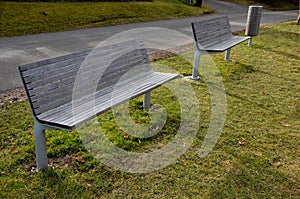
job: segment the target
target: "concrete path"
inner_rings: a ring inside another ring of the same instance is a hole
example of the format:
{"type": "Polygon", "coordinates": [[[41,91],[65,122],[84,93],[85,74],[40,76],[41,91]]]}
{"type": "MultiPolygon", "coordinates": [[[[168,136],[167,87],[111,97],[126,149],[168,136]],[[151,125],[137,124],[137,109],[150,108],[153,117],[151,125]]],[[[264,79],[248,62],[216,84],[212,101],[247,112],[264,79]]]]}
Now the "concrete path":
{"type": "MultiPolygon", "coordinates": [[[[18,73],[17,66],[21,64],[32,62],[43,59],[57,56],[77,51],[88,49],[97,46],[100,42],[113,35],[130,29],[146,27],[161,27],[175,30],[190,36],[192,35],[190,25],[191,21],[197,21],[200,17],[191,17],[193,18],[174,19],[143,23],[139,23],[107,27],[93,28],[80,30],[52,33],[40,34],[16,37],[4,38],[0,39],[0,93],[12,89],[16,88],[21,86],[21,81],[18,73]]],[[[204,0],[204,2],[214,8],[218,12],[215,14],[224,14],[229,16],[233,32],[236,31],[245,29],[246,19],[248,7],[232,3],[214,0],[204,0]]],[[[263,10],[261,25],[297,19],[298,11],[272,12],[263,10]]]]}

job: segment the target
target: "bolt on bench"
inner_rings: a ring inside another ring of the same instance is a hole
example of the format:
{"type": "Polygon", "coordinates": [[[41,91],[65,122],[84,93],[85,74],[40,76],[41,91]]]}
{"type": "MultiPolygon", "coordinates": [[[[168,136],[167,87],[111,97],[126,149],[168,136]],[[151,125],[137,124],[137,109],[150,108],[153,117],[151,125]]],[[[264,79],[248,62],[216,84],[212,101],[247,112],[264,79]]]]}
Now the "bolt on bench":
{"type": "Polygon", "coordinates": [[[45,134],[44,130],[48,128],[71,130],[75,129],[79,125],[90,120],[114,107],[131,99],[144,94],[144,109],[150,109],[150,91],[167,82],[179,77],[179,74],[162,73],[152,71],[146,50],[142,40],[132,40],[98,48],[91,50],[75,53],[19,66],[19,70],[27,95],[32,111],[34,119],[34,133],[37,167],[41,170],[47,169],[48,165],[45,134]]]}
{"type": "Polygon", "coordinates": [[[247,40],[252,37],[234,36],[232,35],[231,28],[229,22],[228,16],[218,16],[216,17],[211,17],[195,22],[191,23],[194,40],[194,64],[191,79],[195,80],[199,79],[198,74],[198,69],[200,60],[200,56],[206,52],[209,53],[220,53],[226,51],[225,60],[230,60],[230,49],[236,45],[247,40]]]}

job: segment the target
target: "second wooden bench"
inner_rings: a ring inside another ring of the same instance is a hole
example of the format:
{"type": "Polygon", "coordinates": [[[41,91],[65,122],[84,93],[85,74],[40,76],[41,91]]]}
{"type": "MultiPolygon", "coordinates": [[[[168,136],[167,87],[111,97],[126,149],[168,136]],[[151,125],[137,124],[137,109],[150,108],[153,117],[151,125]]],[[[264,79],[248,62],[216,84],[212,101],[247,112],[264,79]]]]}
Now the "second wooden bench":
{"type": "Polygon", "coordinates": [[[195,80],[199,79],[198,74],[198,69],[201,55],[207,53],[218,53],[226,51],[225,60],[230,60],[230,49],[236,45],[247,40],[252,37],[237,36],[233,36],[231,30],[228,17],[226,16],[218,16],[214,17],[205,18],[199,21],[191,23],[194,40],[194,61],[193,70],[191,78],[195,80]]]}

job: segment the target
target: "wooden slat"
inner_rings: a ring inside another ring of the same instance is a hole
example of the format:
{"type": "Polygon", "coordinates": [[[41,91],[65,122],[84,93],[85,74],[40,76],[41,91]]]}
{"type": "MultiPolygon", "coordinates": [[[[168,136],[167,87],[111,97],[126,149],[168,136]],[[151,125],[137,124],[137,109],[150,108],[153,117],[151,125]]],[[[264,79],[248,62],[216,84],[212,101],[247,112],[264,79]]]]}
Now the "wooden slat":
{"type": "Polygon", "coordinates": [[[91,51],[89,50],[85,51],[70,54],[57,57],[40,61],[32,63],[26,64],[19,66],[19,71],[23,72],[29,70],[43,66],[48,65],[59,62],[70,59],[73,59],[77,57],[82,57],[80,56],[85,55],[89,53],[91,51]]]}
{"type": "MultiPolygon", "coordinates": [[[[46,66],[48,67],[40,68],[35,68],[35,70],[30,73],[24,74],[24,81],[27,83],[37,81],[43,78],[47,78],[51,76],[56,76],[54,75],[60,74],[65,71],[68,72],[66,71],[77,69],[76,65],[79,66],[84,61],[85,57],[80,57],[74,59],[56,63],[48,65],[46,66]]],[[[30,71],[25,71],[28,72],[30,71]]]]}
{"type": "Polygon", "coordinates": [[[62,85],[69,86],[67,85],[71,84],[73,85],[76,75],[72,75],[74,76],[68,76],[68,78],[66,78],[60,81],[45,85],[43,87],[39,87],[29,90],[28,92],[31,98],[39,98],[40,96],[43,97],[44,95],[48,95],[48,91],[50,95],[51,94],[55,93],[55,89],[60,88],[62,88],[61,84],[62,85]]]}
{"type": "Polygon", "coordinates": [[[51,104],[46,105],[41,107],[38,107],[34,108],[34,110],[36,114],[37,115],[38,115],[42,113],[55,108],[67,103],[71,102],[72,98],[72,96],[67,96],[67,97],[51,103],[51,104]]]}

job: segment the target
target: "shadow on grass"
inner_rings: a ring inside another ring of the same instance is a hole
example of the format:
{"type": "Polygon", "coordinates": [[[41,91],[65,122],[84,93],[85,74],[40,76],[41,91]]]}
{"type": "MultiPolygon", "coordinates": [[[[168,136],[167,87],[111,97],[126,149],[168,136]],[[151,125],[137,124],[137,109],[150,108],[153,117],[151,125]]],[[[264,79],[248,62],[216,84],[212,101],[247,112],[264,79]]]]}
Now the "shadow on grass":
{"type": "MultiPolygon", "coordinates": [[[[283,56],[287,58],[285,59],[291,59],[300,60],[300,56],[292,54],[282,51],[276,50],[278,48],[270,47],[265,46],[267,45],[263,45],[255,44],[257,45],[253,48],[258,48],[264,50],[278,54],[283,56]]],[[[299,41],[299,38],[298,39],[299,41]]]]}
{"type": "MultiPolygon", "coordinates": [[[[275,46],[271,45],[267,45],[257,44],[253,45],[252,48],[262,49],[267,51],[275,53],[283,56],[287,58],[287,59],[291,59],[300,60],[299,52],[294,52],[295,54],[288,53],[284,51],[280,51],[278,47],[276,46],[283,46],[287,45],[286,41],[291,41],[295,44],[297,45],[298,44],[299,46],[299,43],[294,43],[296,41],[300,41],[300,33],[298,32],[294,32],[281,30],[267,27],[265,27],[262,33],[260,34],[268,37],[272,37],[274,39],[273,42],[277,45],[275,46]],[[272,35],[267,34],[272,31],[272,35]],[[276,39],[278,38],[283,38],[281,39],[276,39]]],[[[296,23],[290,22],[289,26],[297,26],[296,23]]]]}
{"type": "Polygon", "coordinates": [[[296,191],[298,188],[295,182],[279,170],[279,166],[276,164],[279,160],[271,156],[270,159],[264,159],[249,153],[239,154],[237,161],[232,163],[233,167],[219,180],[215,184],[211,189],[211,198],[231,198],[235,195],[235,198],[250,198],[269,195],[271,197],[275,195],[280,196],[284,198],[289,197],[293,198],[296,197],[296,191]]]}
{"type": "Polygon", "coordinates": [[[249,102],[248,103],[256,106],[269,111],[275,114],[282,114],[282,113],[271,108],[269,108],[263,105],[264,104],[257,103],[253,101],[248,99],[248,98],[240,96],[236,94],[231,93],[227,91],[226,90],[226,94],[230,96],[245,102],[249,102]]]}
{"type": "Polygon", "coordinates": [[[223,78],[223,80],[227,81],[227,80],[231,81],[232,80],[239,80],[243,78],[246,74],[248,74],[256,72],[256,67],[252,66],[254,65],[247,64],[237,61],[229,61],[231,62],[224,61],[222,60],[218,66],[219,69],[223,78]]]}
{"type": "Polygon", "coordinates": [[[241,73],[252,73],[257,71],[257,70],[253,65],[247,64],[242,63],[238,61],[236,61],[236,64],[239,66],[238,71],[241,73]]]}
{"type": "Polygon", "coordinates": [[[294,79],[293,79],[282,76],[274,75],[273,73],[265,72],[267,71],[257,70],[257,72],[271,77],[283,80],[288,81],[292,83],[296,83],[294,82],[298,80],[294,79]]]}
{"type": "Polygon", "coordinates": [[[110,193],[113,189],[113,184],[120,178],[124,177],[121,172],[110,171],[107,167],[100,165],[96,169],[88,171],[82,172],[78,172],[73,176],[68,175],[71,172],[66,169],[54,169],[50,168],[43,172],[38,172],[36,175],[36,179],[34,183],[37,183],[39,187],[39,191],[37,191],[35,197],[39,196],[43,198],[57,198],[68,198],[71,196],[73,198],[89,196],[101,197],[105,193],[110,193]]]}

